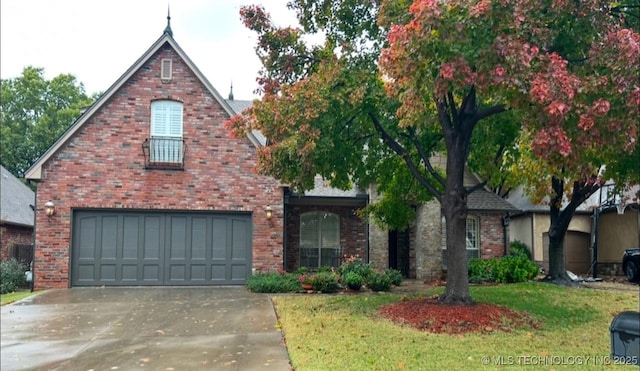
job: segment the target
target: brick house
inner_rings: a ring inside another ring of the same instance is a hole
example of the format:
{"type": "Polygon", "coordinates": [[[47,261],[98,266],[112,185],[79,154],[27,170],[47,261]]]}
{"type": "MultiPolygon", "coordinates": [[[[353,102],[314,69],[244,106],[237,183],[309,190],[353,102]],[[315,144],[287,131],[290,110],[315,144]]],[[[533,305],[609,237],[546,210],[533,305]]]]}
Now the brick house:
{"type": "MultiPolygon", "coordinates": [[[[357,216],[357,210],[369,203],[370,193],[362,190],[337,191],[318,179],[314,190],[298,195],[273,178],[255,173],[256,150],[267,141],[258,131],[241,138],[232,137],[224,125],[225,121],[248,106],[252,102],[223,98],[178,45],[168,24],[161,37],[56,141],[26,173],[27,178],[37,183],[37,210],[49,201],[55,205],[55,214],[36,213],[35,289],[74,287],[78,286],[207,285],[244,284],[248,276],[256,272],[294,270],[300,267],[337,266],[344,255],[360,255],[377,268],[397,267],[398,256],[389,253],[391,244],[397,244],[399,232],[380,232],[357,216]]],[[[424,210],[437,210],[435,219],[417,221],[409,244],[402,245],[407,252],[407,276],[422,278],[442,271],[442,243],[439,205],[423,205],[424,210]],[[433,248],[422,253],[426,244],[432,244],[433,248]]],[[[488,218],[481,217],[479,227],[483,229],[488,218]]],[[[482,238],[484,244],[493,238],[482,238]]]]}
{"type": "MultiPolygon", "coordinates": [[[[384,230],[372,224],[369,228],[369,244],[370,260],[373,266],[379,269],[392,268],[400,270],[405,277],[414,278],[427,281],[446,278],[447,263],[445,221],[438,202],[434,200],[416,206],[416,221],[405,231],[384,230]]],[[[468,213],[466,227],[467,257],[488,259],[505,255],[508,251],[509,237],[509,215],[518,211],[514,206],[491,191],[483,188],[468,194],[468,213]]],[[[464,184],[467,188],[477,184],[481,181],[473,174],[467,170],[465,173],[464,184]]],[[[444,158],[432,160],[433,165],[445,169],[444,158]]],[[[376,190],[370,190],[371,200],[376,201],[376,190]]]]}
{"type": "Polygon", "coordinates": [[[32,208],[35,203],[35,195],[33,191],[2,166],[0,166],[1,170],[0,177],[0,260],[4,261],[12,257],[21,257],[20,250],[29,250],[24,252],[30,255],[31,246],[33,241],[34,217],[34,212],[32,208]]]}

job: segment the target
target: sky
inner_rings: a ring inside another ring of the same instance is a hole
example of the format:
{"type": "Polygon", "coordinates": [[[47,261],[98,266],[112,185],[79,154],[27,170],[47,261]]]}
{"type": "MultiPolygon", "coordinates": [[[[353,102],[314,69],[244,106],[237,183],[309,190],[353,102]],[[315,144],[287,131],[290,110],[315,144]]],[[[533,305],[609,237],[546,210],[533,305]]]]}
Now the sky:
{"type": "Polygon", "coordinates": [[[101,1],[79,0],[1,0],[0,5],[0,78],[6,79],[19,77],[26,66],[43,68],[45,78],[49,80],[60,74],[73,74],[84,86],[87,94],[105,91],[161,36],[167,24],[167,12],[170,8],[171,26],[175,40],[221,95],[227,97],[232,83],[235,100],[250,100],[258,97],[254,92],[257,87],[255,80],[261,65],[255,53],[256,35],[244,27],[238,14],[241,5],[262,4],[272,16],[275,23],[280,26],[295,25],[295,14],[286,8],[286,0],[182,0],[178,1],[140,0],[117,0],[101,1]]]}

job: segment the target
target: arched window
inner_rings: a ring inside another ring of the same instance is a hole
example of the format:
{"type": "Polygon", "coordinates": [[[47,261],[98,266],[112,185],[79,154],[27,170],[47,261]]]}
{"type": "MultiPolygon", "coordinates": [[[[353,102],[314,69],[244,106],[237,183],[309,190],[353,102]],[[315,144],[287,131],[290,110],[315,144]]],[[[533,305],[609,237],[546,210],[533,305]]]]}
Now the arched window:
{"type": "Polygon", "coordinates": [[[151,130],[150,159],[152,163],[181,163],[183,159],[183,103],[171,100],[158,100],[151,103],[151,130]]]}
{"type": "Polygon", "coordinates": [[[340,219],[337,214],[320,211],[303,213],[300,217],[300,267],[317,268],[321,266],[338,267],[340,262],[341,251],[340,246],[340,219]]]}

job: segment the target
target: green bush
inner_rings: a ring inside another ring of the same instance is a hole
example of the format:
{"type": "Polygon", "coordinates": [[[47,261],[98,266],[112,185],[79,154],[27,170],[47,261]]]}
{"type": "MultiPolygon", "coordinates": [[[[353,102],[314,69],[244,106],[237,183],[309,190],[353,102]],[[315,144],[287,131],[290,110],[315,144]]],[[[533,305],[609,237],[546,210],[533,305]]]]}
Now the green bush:
{"type": "Polygon", "coordinates": [[[270,273],[259,273],[253,276],[248,277],[247,282],[247,287],[251,292],[268,293],[280,293],[295,292],[300,289],[300,285],[297,279],[298,274],[284,273],[284,274],[272,272],[270,273]]]}
{"type": "Polygon", "coordinates": [[[349,272],[344,275],[343,282],[345,283],[349,289],[356,290],[360,290],[362,286],[363,282],[363,277],[358,274],[354,272],[349,272]]]}
{"type": "Polygon", "coordinates": [[[359,275],[366,281],[368,276],[374,272],[371,267],[370,263],[364,263],[360,257],[356,256],[349,256],[341,265],[338,269],[338,271],[341,275],[342,278],[346,277],[347,273],[351,272],[355,273],[359,275]]]}
{"type": "Polygon", "coordinates": [[[475,283],[490,282],[506,283],[525,282],[535,278],[538,273],[538,269],[537,265],[523,254],[511,255],[500,258],[493,258],[488,260],[478,259],[470,259],[468,267],[469,278],[469,282],[475,283]]]}
{"type": "Polygon", "coordinates": [[[21,264],[16,260],[12,258],[12,259],[5,261],[0,262],[0,294],[3,294],[11,292],[25,284],[25,274],[26,269],[25,265],[21,264]]]}
{"type": "Polygon", "coordinates": [[[471,258],[468,263],[468,270],[469,282],[473,283],[477,283],[490,282],[494,280],[491,267],[488,260],[477,258],[471,258]]]}
{"type": "Polygon", "coordinates": [[[531,254],[530,250],[526,244],[520,241],[513,241],[510,245],[510,255],[515,256],[523,256],[527,258],[528,260],[532,260],[531,254]]]}
{"type": "Polygon", "coordinates": [[[327,293],[334,293],[339,290],[339,286],[336,274],[331,272],[320,272],[315,274],[315,278],[313,284],[313,289],[320,292],[327,293]]]}
{"type": "Polygon", "coordinates": [[[391,280],[388,275],[374,272],[367,277],[366,282],[367,287],[373,291],[389,291],[392,285],[391,280]]]}
{"type": "Polygon", "coordinates": [[[400,286],[403,280],[403,277],[402,272],[396,269],[388,269],[385,271],[385,275],[387,275],[393,285],[398,286],[400,286]]]}

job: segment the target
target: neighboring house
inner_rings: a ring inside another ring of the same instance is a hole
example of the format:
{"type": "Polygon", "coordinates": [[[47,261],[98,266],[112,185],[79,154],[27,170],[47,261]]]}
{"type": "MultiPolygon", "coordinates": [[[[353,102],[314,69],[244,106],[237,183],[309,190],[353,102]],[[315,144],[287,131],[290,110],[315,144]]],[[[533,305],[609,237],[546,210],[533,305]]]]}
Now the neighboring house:
{"type": "MultiPolygon", "coordinates": [[[[621,259],[625,249],[632,248],[640,245],[640,220],[637,195],[628,197],[624,208],[618,212],[616,206],[617,201],[609,198],[608,187],[605,186],[581,205],[576,210],[568,228],[564,243],[566,269],[580,276],[591,276],[597,268],[597,274],[621,274],[621,259]]],[[[520,189],[516,189],[508,200],[521,211],[511,216],[510,229],[510,241],[520,241],[526,244],[531,250],[533,258],[544,270],[549,268],[548,245],[548,231],[550,226],[549,205],[533,205],[520,189]]]]}
{"type": "MultiPolygon", "coordinates": [[[[358,217],[357,211],[367,205],[373,192],[359,190],[341,191],[331,188],[318,177],[314,189],[299,195],[274,179],[256,173],[257,148],[266,144],[266,138],[257,131],[240,138],[233,137],[223,124],[230,117],[248,107],[252,102],[234,100],[231,93],[226,101],[206,79],[176,42],[169,24],[164,33],[41,157],[27,172],[26,177],[37,183],[37,211],[50,201],[56,206],[55,215],[36,212],[35,289],[112,285],[213,285],[244,284],[248,276],[256,272],[296,270],[302,267],[338,266],[345,256],[359,255],[379,269],[400,268],[407,277],[427,278],[440,277],[443,271],[442,219],[439,205],[432,203],[420,206],[415,226],[406,232],[380,230],[358,217]]],[[[503,216],[514,208],[491,192],[482,190],[469,196],[470,215],[467,231],[470,256],[500,256],[505,252],[503,216]]]]}
{"type": "Polygon", "coordinates": [[[34,216],[35,193],[1,165],[0,182],[0,244],[1,260],[7,260],[12,257],[17,257],[23,255],[22,252],[29,254],[33,240],[34,216]],[[17,251],[26,249],[29,251],[17,251]]]}

